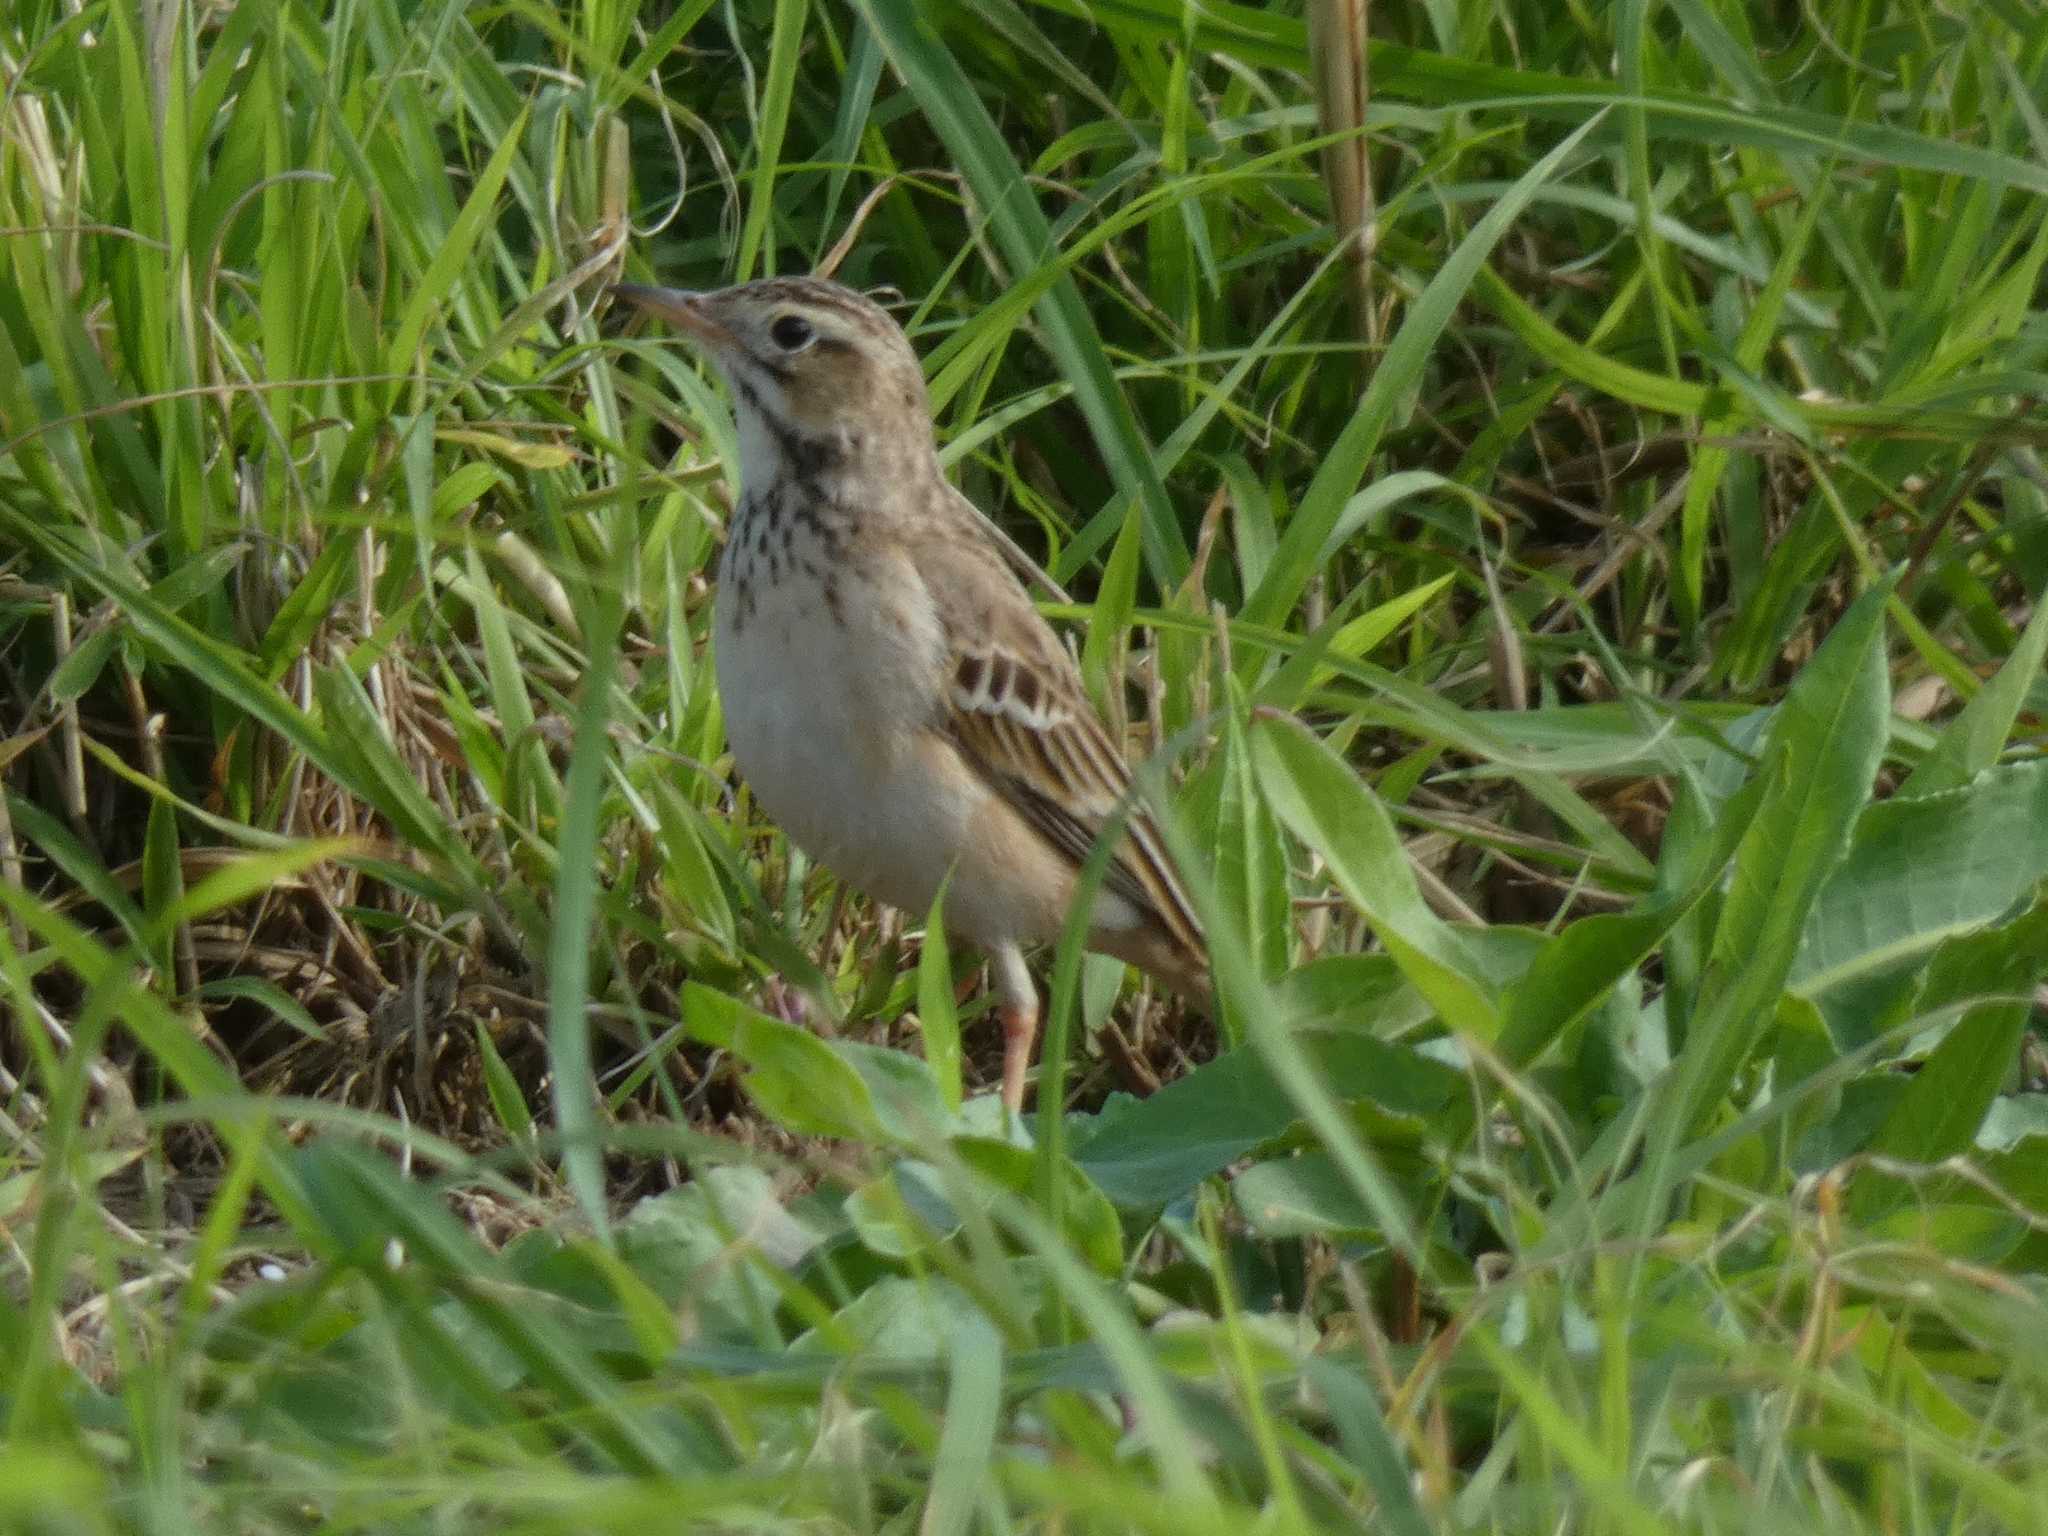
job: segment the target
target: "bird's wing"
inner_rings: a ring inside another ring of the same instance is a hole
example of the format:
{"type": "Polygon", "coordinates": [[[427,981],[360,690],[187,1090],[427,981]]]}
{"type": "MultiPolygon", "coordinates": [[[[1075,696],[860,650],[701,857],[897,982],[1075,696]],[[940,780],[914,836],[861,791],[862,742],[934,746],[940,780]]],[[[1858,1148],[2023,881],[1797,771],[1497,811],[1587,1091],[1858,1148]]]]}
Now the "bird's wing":
{"type": "Polygon", "coordinates": [[[1201,928],[1150,815],[1132,802],[1130,772],[1088,699],[1074,663],[993,550],[963,542],[944,552],[949,580],[933,593],[950,649],[950,675],[942,693],[942,727],[966,760],[1054,847],[1079,867],[1116,811],[1128,810],[1125,828],[1104,883],[1156,925],[1177,950],[1198,958],[1203,952],[1201,928]]]}

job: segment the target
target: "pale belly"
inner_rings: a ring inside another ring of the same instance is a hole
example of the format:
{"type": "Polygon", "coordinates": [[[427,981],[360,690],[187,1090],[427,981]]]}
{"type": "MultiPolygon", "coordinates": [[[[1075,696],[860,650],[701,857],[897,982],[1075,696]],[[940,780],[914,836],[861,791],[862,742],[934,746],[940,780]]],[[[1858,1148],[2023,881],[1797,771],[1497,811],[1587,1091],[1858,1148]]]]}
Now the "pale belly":
{"type": "Polygon", "coordinates": [[[841,879],[877,899],[922,915],[945,877],[987,790],[963,771],[945,772],[947,760],[919,747],[917,723],[935,717],[939,639],[935,621],[900,591],[868,587],[843,570],[836,576],[837,616],[815,578],[787,568],[773,586],[755,582],[747,605],[721,587],[716,610],[715,659],[728,737],[738,767],[756,799],[795,844],[841,879]]]}

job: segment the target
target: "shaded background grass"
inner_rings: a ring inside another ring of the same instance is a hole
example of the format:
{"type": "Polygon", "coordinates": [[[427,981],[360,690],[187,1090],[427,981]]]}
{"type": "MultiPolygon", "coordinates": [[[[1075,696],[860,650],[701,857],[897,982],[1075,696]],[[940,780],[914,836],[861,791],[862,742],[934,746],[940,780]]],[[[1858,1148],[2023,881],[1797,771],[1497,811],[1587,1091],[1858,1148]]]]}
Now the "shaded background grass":
{"type": "Polygon", "coordinates": [[[2032,6],[1438,5],[1281,11],[1112,4],[307,7],[245,0],[231,8],[16,5],[0,29],[0,608],[5,690],[6,1286],[0,1506],[34,1528],[604,1529],[684,1518],[743,1529],[1197,1528],[2034,1530],[2044,1516],[2039,886],[2048,855],[2039,743],[2048,485],[2040,462],[2048,215],[2048,20],[2032,6]],[[959,481],[1064,582],[1088,682],[1139,751],[1157,747],[1216,937],[1224,1006],[1213,1027],[1118,992],[1118,968],[1061,955],[1034,1145],[1010,1145],[975,1091],[995,1054],[928,920],[844,899],[729,784],[705,635],[730,448],[723,409],[684,353],[610,324],[598,295],[620,272],[698,287],[830,260],[847,281],[897,290],[959,481]]]}

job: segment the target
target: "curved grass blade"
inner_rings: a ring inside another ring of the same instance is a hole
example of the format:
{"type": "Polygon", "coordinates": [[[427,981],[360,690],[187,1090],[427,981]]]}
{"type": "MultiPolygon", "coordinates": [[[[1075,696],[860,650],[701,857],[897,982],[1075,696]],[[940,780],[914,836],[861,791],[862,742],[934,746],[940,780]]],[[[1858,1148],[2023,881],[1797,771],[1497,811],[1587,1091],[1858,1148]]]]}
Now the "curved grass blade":
{"type": "MultiPolygon", "coordinates": [[[[985,214],[990,235],[1016,277],[1058,259],[1053,231],[970,81],[911,0],[858,0],[858,7],[935,132],[945,144],[985,214]]],[[[1153,454],[1130,405],[1118,387],[1100,339],[1072,274],[1062,272],[1051,284],[1037,310],[1055,362],[1074,387],[1077,402],[1119,488],[1144,506],[1144,546],[1149,570],[1162,591],[1175,590],[1187,574],[1191,556],[1153,454]]]]}
{"type": "Polygon", "coordinates": [[[1279,624],[1294,607],[1317,568],[1328,537],[1357,488],[1399,406],[1413,391],[1436,343],[1490,253],[1542,186],[1574,153],[1599,120],[1597,115],[1571,134],[1520,178],[1452,253],[1406,315],[1347,425],[1330,449],[1288,523],[1264,580],[1246,603],[1241,616],[1252,623],[1279,624]]]}

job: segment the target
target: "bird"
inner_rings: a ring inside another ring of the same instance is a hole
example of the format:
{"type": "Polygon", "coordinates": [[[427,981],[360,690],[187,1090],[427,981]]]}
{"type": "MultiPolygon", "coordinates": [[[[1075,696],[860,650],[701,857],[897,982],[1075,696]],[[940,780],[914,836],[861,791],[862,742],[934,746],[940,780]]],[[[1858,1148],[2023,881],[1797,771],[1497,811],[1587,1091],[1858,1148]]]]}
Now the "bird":
{"type": "Polygon", "coordinates": [[[1001,1103],[1012,1117],[1021,1113],[1039,1017],[1038,993],[1024,951],[1058,939],[1092,847],[1121,812],[1123,826],[1090,913],[1086,945],[1135,966],[1200,1004],[1210,987],[1202,926],[1152,817],[1132,800],[1130,766],[1089,699],[1073,657],[1031,599],[992,525],[943,474],[920,360],[901,325],[872,298],[824,277],[774,277],[705,292],[619,283],[611,294],[680,331],[723,377],[735,417],[739,477],[714,593],[713,652],[729,747],[756,801],[808,855],[873,900],[921,914],[943,888],[946,926],[988,954],[1003,1037],[1001,1103]]]}

